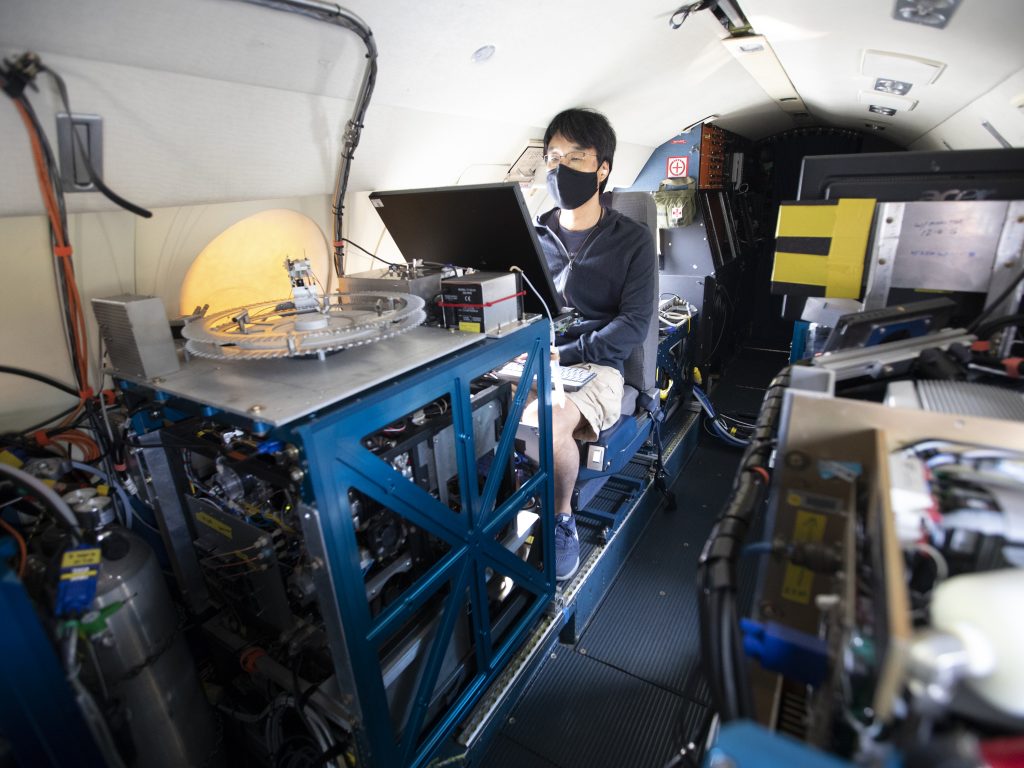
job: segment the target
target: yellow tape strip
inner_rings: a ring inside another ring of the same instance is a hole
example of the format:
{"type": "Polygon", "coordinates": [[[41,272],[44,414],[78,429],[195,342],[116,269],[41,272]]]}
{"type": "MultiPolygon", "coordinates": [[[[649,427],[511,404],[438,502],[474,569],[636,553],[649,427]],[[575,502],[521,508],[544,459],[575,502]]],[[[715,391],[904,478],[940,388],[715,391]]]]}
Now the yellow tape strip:
{"type": "Polygon", "coordinates": [[[809,205],[796,204],[780,206],[777,226],[776,237],[832,237],[837,214],[838,205],[809,205]]]}
{"type": "Polygon", "coordinates": [[[826,285],[828,277],[828,259],[824,256],[817,256],[804,254],[782,253],[776,252],[771,281],[778,282],[822,286],[826,285]]]}
{"type": "Polygon", "coordinates": [[[824,283],[826,298],[859,298],[871,223],[875,207],[875,199],[841,199],[836,207],[837,211],[827,262],[827,276],[824,283]]]}

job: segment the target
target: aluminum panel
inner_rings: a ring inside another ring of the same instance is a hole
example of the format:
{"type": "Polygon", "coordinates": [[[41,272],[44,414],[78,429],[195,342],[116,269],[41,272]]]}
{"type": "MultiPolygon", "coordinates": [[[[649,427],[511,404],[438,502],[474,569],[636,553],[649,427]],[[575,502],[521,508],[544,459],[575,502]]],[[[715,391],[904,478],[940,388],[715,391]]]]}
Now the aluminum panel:
{"type": "Polygon", "coordinates": [[[347,350],[330,356],[322,361],[315,358],[240,361],[230,362],[198,358],[191,359],[177,372],[151,379],[125,377],[146,386],[240,416],[275,426],[282,426],[454,352],[482,341],[485,336],[427,327],[420,327],[388,341],[347,350]]]}
{"type": "Polygon", "coordinates": [[[988,290],[993,265],[1008,206],[1007,201],[970,201],[962,202],[944,201],[940,202],[916,202],[906,204],[901,226],[892,277],[892,286],[896,288],[969,291],[984,293],[988,290]]]}

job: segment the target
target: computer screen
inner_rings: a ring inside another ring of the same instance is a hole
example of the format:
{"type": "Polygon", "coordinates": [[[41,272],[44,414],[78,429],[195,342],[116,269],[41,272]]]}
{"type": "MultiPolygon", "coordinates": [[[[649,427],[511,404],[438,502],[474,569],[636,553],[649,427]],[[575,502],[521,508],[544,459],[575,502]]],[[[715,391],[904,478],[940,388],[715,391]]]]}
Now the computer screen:
{"type": "Polygon", "coordinates": [[[937,201],[950,200],[1011,200],[1024,198],[1024,149],[982,149],[976,150],[896,152],[811,156],[804,158],[797,200],[832,200],[840,198],[873,198],[881,202],[937,201]]]}
{"type": "MultiPolygon", "coordinates": [[[[508,272],[513,265],[520,268],[543,299],[553,316],[562,313],[561,301],[555,288],[518,183],[494,184],[377,192],[370,193],[370,200],[405,258],[490,272],[508,272]]],[[[528,312],[543,314],[544,309],[529,287],[524,284],[523,307],[528,312]]]]}

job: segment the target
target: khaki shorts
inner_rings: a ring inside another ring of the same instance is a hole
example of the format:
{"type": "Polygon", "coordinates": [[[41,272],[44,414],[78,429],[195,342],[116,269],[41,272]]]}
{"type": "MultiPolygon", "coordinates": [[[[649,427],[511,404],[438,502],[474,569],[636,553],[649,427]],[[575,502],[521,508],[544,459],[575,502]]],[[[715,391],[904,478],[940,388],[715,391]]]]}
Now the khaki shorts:
{"type": "Polygon", "coordinates": [[[574,433],[573,438],[587,442],[596,440],[600,432],[616,423],[620,417],[624,385],[622,374],[615,368],[594,364],[575,364],[574,366],[588,369],[595,372],[596,376],[579,390],[565,393],[567,399],[573,402],[579,410],[584,420],[574,433]]]}

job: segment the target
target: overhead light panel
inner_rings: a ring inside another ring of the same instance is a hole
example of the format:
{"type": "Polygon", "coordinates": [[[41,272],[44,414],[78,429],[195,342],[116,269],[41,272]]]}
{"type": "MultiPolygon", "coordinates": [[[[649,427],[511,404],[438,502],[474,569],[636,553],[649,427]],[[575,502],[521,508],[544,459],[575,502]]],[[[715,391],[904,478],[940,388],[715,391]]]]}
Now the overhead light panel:
{"type": "Polygon", "coordinates": [[[862,54],[861,74],[872,78],[896,81],[911,85],[927,85],[935,82],[947,66],[941,62],[890,52],[867,49],[862,54]]]}
{"type": "Polygon", "coordinates": [[[891,108],[872,104],[868,108],[870,112],[887,116],[894,116],[898,110],[891,108]]]}
{"type": "Polygon", "coordinates": [[[722,43],[730,53],[748,72],[765,92],[770,97],[785,111],[789,113],[808,112],[806,107],[778,59],[766,37],[758,35],[723,38],[722,43]]]}

